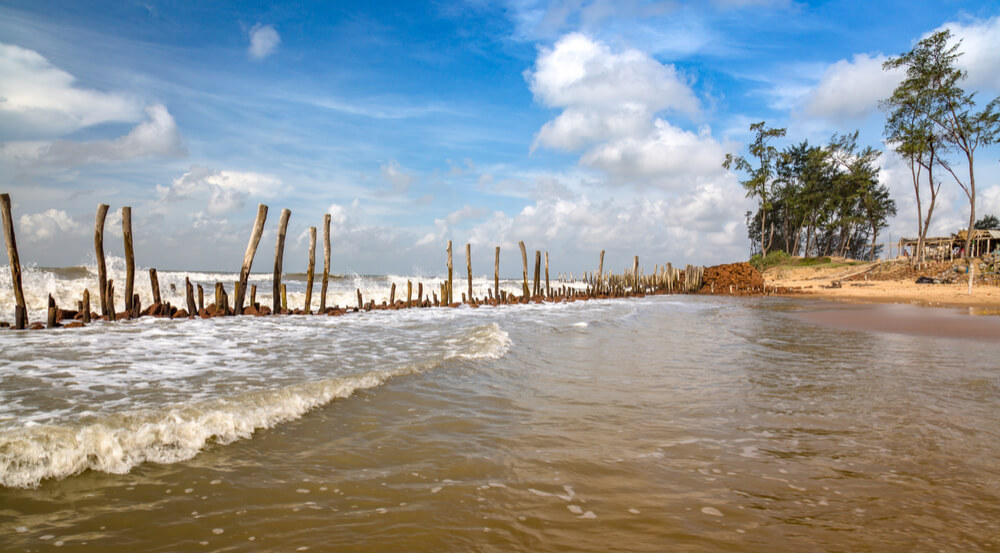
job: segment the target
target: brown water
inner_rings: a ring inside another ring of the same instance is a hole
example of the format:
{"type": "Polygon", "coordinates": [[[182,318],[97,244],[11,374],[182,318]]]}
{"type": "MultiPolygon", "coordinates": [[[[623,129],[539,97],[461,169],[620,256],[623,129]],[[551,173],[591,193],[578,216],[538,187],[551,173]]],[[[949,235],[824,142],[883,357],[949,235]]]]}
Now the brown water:
{"type": "MultiPolygon", "coordinates": [[[[125,475],[94,470],[41,481],[37,488],[0,488],[0,551],[80,550],[113,551],[992,551],[1000,550],[1000,350],[997,339],[970,340],[835,328],[802,321],[800,313],[840,307],[797,300],[660,297],[556,306],[438,310],[339,318],[286,318],[278,322],[251,320],[88,329],[94,342],[126,340],[140,348],[115,360],[126,371],[181,371],[183,378],[158,380],[155,392],[129,384],[120,390],[91,392],[104,408],[81,415],[71,402],[75,387],[53,384],[70,379],[88,390],[114,386],[86,374],[84,365],[103,363],[71,340],[35,332],[30,342],[0,334],[0,352],[33,382],[16,402],[37,423],[23,427],[13,415],[1,420],[9,440],[0,447],[0,457],[30,464],[18,447],[48,447],[55,458],[61,429],[79,441],[97,425],[121,434],[131,427],[110,415],[158,420],[146,404],[162,394],[174,401],[188,393],[206,418],[224,416],[211,394],[244,403],[239,418],[276,407],[269,395],[239,396],[241,390],[269,390],[267,381],[284,379],[280,389],[307,386],[335,373],[341,379],[388,369],[392,375],[348,389],[286,418],[267,418],[245,439],[218,431],[184,460],[113,465],[125,475]],[[197,363],[174,352],[186,345],[217,361],[189,374],[179,368],[197,363]],[[214,345],[203,333],[221,337],[254,333],[257,345],[214,345]],[[59,410],[43,400],[45,384],[62,392],[59,410]],[[242,347],[260,347],[259,355],[223,363],[242,347]],[[45,371],[64,373],[46,381],[45,371]]],[[[134,441],[104,441],[87,455],[117,459],[130,453],[102,451],[134,441]]],[[[3,368],[1,384],[8,393],[17,375],[3,368]]],[[[32,462],[55,471],[56,461],[35,458],[32,462]]],[[[180,447],[166,438],[145,448],[180,447]]]]}

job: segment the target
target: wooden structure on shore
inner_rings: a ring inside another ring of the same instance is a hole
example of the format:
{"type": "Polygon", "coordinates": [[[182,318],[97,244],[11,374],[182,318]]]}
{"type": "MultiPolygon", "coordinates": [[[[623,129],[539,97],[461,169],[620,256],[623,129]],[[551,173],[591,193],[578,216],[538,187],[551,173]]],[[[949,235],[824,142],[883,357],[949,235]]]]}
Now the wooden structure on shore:
{"type": "MultiPolygon", "coordinates": [[[[599,266],[596,272],[583,275],[584,288],[563,285],[551,286],[548,251],[544,253],[544,282],[542,272],[542,251],[536,251],[532,285],[529,289],[528,257],[524,242],[519,242],[522,261],[522,295],[500,290],[499,266],[500,246],[495,248],[494,281],[484,297],[473,296],[471,244],[465,246],[467,287],[460,302],[454,301],[452,243],[447,243],[447,276],[440,286],[440,296],[435,292],[424,295],[424,282],[417,283],[416,299],[413,298],[413,281],[407,281],[407,299],[396,299],[396,284],[392,283],[389,301],[378,304],[372,299],[366,301],[358,288],[356,307],[328,306],[326,301],[330,268],[330,214],[324,217],[324,264],[318,311],[311,310],[316,238],[316,227],[310,228],[307,286],[303,309],[288,308],[286,287],[281,281],[285,237],[291,212],[284,208],[280,214],[274,258],[272,306],[262,305],[256,301],[256,285],[250,287],[249,303],[245,305],[249,276],[266,220],[268,207],[260,203],[237,281],[233,285],[232,304],[224,283],[216,282],[213,303],[205,305],[203,286],[197,284],[197,301],[194,286],[187,277],[184,286],[185,305],[178,307],[162,301],[156,268],[148,270],[152,304],[142,309],[139,294],[134,293],[134,254],[130,206],[122,207],[122,220],[127,272],[124,290],[124,311],[116,312],[114,301],[114,282],[108,278],[103,243],[105,221],[109,206],[101,203],[97,209],[94,237],[98,273],[99,313],[92,311],[89,289],[85,289],[75,309],[61,309],[50,295],[48,299],[47,322],[30,324],[22,288],[21,269],[18,255],[9,194],[0,194],[0,209],[16,304],[14,329],[84,326],[94,320],[112,321],[147,316],[174,318],[201,318],[240,315],[303,314],[341,315],[348,312],[413,308],[501,305],[585,300],[589,299],[639,297],[649,294],[691,293],[701,289],[704,267],[687,265],[683,271],[668,263],[646,275],[635,256],[631,267],[618,274],[604,272],[604,251],[600,252],[599,266]]],[[[0,322],[0,327],[9,327],[10,323],[0,322]]]]}

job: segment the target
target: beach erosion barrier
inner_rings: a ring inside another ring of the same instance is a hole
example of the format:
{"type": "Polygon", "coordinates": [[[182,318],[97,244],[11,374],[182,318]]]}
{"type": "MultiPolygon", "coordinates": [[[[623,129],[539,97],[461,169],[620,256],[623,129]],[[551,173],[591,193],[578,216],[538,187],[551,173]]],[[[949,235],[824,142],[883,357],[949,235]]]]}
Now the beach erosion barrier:
{"type": "Polygon", "coordinates": [[[286,284],[282,283],[284,246],[290,210],[283,209],[279,219],[274,261],[272,301],[270,307],[257,301],[257,285],[250,285],[248,303],[246,294],[252,266],[267,218],[268,206],[260,204],[237,280],[231,283],[215,282],[213,302],[206,305],[203,286],[184,279],[183,305],[176,306],[162,299],[157,270],[151,267],[148,272],[152,303],[142,308],[140,294],[135,293],[135,270],[131,206],[122,207],[126,278],[122,294],[124,311],[116,311],[114,280],[108,277],[104,251],[104,228],[109,206],[101,203],[97,209],[94,234],[97,274],[98,306],[94,309],[89,289],[85,288],[75,306],[59,306],[55,297],[49,294],[45,321],[30,322],[22,287],[22,279],[9,194],[0,194],[0,208],[15,303],[14,322],[0,321],[0,328],[29,329],[81,327],[95,321],[114,321],[150,317],[185,319],[234,316],[309,315],[341,316],[349,313],[399,309],[467,306],[471,307],[569,302],[597,299],[630,298],[661,294],[689,294],[758,295],[771,293],[757,271],[746,262],[710,267],[687,265],[683,270],[668,263],[658,265],[647,275],[635,255],[632,265],[617,273],[604,271],[605,250],[600,251],[598,270],[577,276],[559,274],[554,287],[550,278],[549,253],[536,250],[530,286],[527,250],[523,240],[518,243],[522,261],[521,295],[500,289],[500,246],[495,247],[493,288],[486,286],[484,294],[474,295],[471,244],[465,244],[467,288],[461,295],[461,301],[455,301],[452,242],[447,242],[446,278],[440,282],[440,295],[430,286],[406,279],[406,301],[396,297],[396,282],[391,283],[388,302],[364,297],[361,288],[356,289],[357,304],[353,306],[327,305],[327,292],[331,275],[330,214],[325,214],[323,224],[324,259],[318,310],[312,310],[317,228],[309,228],[308,268],[305,299],[301,307],[289,307],[286,284]]]}

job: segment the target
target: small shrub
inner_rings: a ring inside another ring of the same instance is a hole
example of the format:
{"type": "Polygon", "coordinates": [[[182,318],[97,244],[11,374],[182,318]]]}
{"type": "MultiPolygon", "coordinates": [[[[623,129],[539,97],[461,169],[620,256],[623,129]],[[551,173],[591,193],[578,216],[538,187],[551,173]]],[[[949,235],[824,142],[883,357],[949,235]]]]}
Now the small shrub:
{"type": "Polygon", "coordinates": [[[749,263],[753,266],[760,272],[762,272],[768,268],[783,264],[788,262],[790,257],[787,253],[781,250],[773,250],[763,257],[759,254],[756,254],[750,258],[749,263]]]}

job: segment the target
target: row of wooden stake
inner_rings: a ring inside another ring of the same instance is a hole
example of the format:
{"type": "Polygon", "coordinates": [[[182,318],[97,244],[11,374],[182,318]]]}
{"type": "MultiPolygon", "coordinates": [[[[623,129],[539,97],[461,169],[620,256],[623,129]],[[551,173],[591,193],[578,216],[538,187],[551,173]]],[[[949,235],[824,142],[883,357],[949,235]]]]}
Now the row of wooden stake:
{"type": "MultiPolygon", "coordinates": [[[[260,203],[234,292],[232,307],[223,283],[215,283],[215,303],[206,307],[203,287],[197,284],[197,302],[194,287],[189,278],[185,279],[186,310],[162,302],[156,268],[148,270],[153,304],[143,311],[135,286],[135,269],[130,206],[122,207],[122,216],[126,269],[124,292],[125,310],[116,314],[114,302],[114,280],[108,279],[103,244],[104,227],[109,205],[100,204],[96,214],[94,237],[97,263],[100,318],[111,320],[149,315],[175,318],[251,314],[289,313],[286,285],[281,282],[284,245],[290,210],[283,209],[279,219],[274,261],[272,304],[270,308],[256,302],[256,285],[250,285],[249,305],[245,307],[246,292],[253,260],[262,235],[269,207],[260,203]]],[[[527,250],[522,240],[519,244],[523,268],[522,295],[518,296],[500,290],[499,281],[500,246],[495,248],[494,285],[485,298],[475,298],[472,285],[471,244],[465,246],[468,289],[461,301],[472,306],[582,299],[696,291],[701,285],[703,268],[688,265],[683,272],[667,264],[661,268],[657,266],[652,275],[644,275],[635,256],[632,268],[624,270],[621,275],[603,273],[605,251],[601,252],[598,272],[586,276],[587,287],[581,290],[564,285],[553,290],[550,284],[548,251],[544,255],[544,289],[541,280],[542,252],[535,251],[533,286],[529,287],[527,250]]],[[[447,280],[441,283],[440,298],[436,291],[425,297],[423,282],[417,284],[417,301],[413,301],[413,282],[407,281],[407,301],[396,300],[396,284],[392,282],[389,301],[376,306],[374,299],[366,303],[359,288],[357,310],[461,305],[453,297],[453,264],[452,241],[447,242],[447,280]]],[[[21,329],[28,327],[27,307],[24,298],[9,195],[0,193],[0,208],[16,303],[14,328],[21,329]]],[[[61,326],[60,320],[77,319],[66,326],[79,326],[89,323],[93,316],[89,290],[85,289],[76,310],[61,310],[49,295],[46,328],[61,326]]],[[[326,304],[330,272],[330,214],[324,216],[324,262],[318,313],[334,315],[343,314],[348,309],[326,304]]],[[[314,279],[317,229],[311,226],[304,310],[293,312],[310,314],[314,279]]],[[[35,328],[44,326],[37,322],[35,328]]]]}

